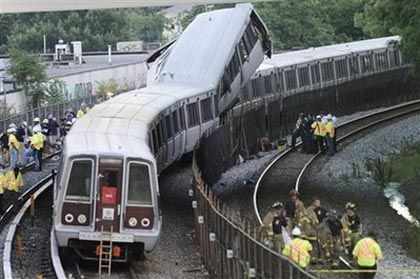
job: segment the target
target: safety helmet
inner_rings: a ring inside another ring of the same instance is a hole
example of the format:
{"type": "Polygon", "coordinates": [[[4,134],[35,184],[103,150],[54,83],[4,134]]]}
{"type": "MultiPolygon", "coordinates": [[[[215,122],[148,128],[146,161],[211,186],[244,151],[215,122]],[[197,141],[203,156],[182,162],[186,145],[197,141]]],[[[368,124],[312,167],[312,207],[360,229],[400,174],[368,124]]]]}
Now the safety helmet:
{"type": "Polygon", "coordinates": [[[35,122],[39,123],[40,122],[40,118],[36,117],[33,119],[33,122],[35,122]]]}
{"type": "Polygon", "coordinates": [[[322,119],[321,115],[317,115],[316,118],[317,119],[322,119]]]}
{"type": "Polygon", "coordinates": [[[21,125],[22,125],[26,127],[28,126],[28,125],[26,121],[22,121],[21,125]]]}
{"type": "Polygon", "coordinates": [[[354,210],[352,211],[356,210],[356,205],[355,204],[351,202],[347,202],[346,205],[345,209],[346,208],[347,209],[354,210]]]}
{"type": "Polygon", "coordinates": [[[82,102],[81,105],[81,107],[86,107],[86,103],[82,102]]]}
{"type": "Polygon", "coordinates": [[[73,125],[77,120],[77,118],[72,118],[71,122],[72,122],[73,125]]]}
{"type": "Polygon", "coordinates": [[[299,192],[296,190],[294,189],[289,192],[290,196],[299,196],[299,192]]]}
{"type": "Polygon", "coordinates": [[[328,119],[332,120],[333,118],[334,117],[330,114],[329,114],[325,117],[328,119]]]}
{"type": "Polygon", "coordinates": [[[328,213],[327,211],[327,216],[332,216],[336,217],[337,215],[337,210],[333,209],[331,209],[328,213]]]}
{"type": "Polygon", "coordinates": [[[67,121],[65,124],[65,125],[70,126],[72,126],[72,122],[71,121],[67,121]]]}
{"type": "Polygon", "coordinates": [[[16,131],[16,128],[12,127],[6,130],[8,131],[6,132],[11,133],[16,133],[17,129],[16,131]]]}
{"type": "Polygon", "coordinates": [[[294,227],[296,228],[293,228],[292,232],[292,236],[301,236],[302,233],[300,228],[298,227],[294,227]]]}
{"type": "Polygon", "coordinates": [[[12,123],[10,125],[9,123],[9,128],[17,128],[16,124],[12,123]]]}
{"type": "Polygon", "coordinates": [[[279,201],[275,201],[272,205],[272,208],[279,209],[283,208],[283,203],[279,201]]]}
{"type": "Polygon", "coordinates": [[[48,119],[43,119],[42,123],[44,124],[48,124],[49,123],[48,119]]]}

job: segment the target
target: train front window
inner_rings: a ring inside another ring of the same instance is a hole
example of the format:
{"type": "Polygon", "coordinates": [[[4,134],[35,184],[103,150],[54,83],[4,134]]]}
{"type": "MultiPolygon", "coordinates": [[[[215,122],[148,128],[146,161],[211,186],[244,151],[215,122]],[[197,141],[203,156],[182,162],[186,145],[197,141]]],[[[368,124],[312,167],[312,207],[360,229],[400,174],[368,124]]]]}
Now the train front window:
{"type": "Polygon", "coordinates": [[[138,163],[131,162],[129,165],[128,193],[127,198],[127,205],[152,205],[151,190],[150,180],[149,173],[149,169],[146,165],[138,163]]]}
{"type": "Polygon", "coordinates": [[[70,175],[68,182],[66,195],[65,199],[69,201],[90,201],[90,197],[92,181],[92,172],[93,160],[77,160],[73,162],[72,167],[70,175]]]}

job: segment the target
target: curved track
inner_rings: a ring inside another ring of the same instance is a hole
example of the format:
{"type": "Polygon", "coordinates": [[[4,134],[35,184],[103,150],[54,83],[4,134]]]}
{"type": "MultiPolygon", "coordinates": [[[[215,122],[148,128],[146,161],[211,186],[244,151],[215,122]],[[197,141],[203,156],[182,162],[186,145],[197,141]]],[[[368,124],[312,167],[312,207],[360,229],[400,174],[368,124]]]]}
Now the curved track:
{"type": "MultiPolygon", "coordinates": [[[[270,209],[270,205],[277,199],[286,200],[288,193],[291,189],[299,190],[304,175],[309,167],[319,158],[320,154],[306,154],[297,151],[300,144],[296,147],[287,149],[276,157],[264,170],[258,179],[254,190],[253,199],[254,214],[259,224],[262,225],[262,218],[270,209]]],[[[420,101],[415,101],[402,104],[343,123],[337,127],[337,143],[342,143],[346,140],[354,139],[370,129],[375,128],[410,115],[416,113],[420,112],[420,101]]]]}

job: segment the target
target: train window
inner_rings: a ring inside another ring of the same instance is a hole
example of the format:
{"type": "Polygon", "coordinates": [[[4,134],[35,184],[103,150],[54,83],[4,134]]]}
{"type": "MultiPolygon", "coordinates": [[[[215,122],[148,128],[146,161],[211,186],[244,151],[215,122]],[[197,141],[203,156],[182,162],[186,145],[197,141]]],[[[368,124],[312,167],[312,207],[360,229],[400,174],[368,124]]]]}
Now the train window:
{"type": "Polygon", "coordinates": [[[264,77],[265,91],[266,94],[270,94],[274,91],[273,90],[270,77],[272,76],[270,75],[264,77]]]}
{"type": "Polygon", "coordinates": [[[383,52],[379,53],[376,53],[375,55],[375,59],[376,69],[379,70],[384,70],[388,68],[388,63],[387,52],[383,52]]]}
{"type": "Polygon", "coordinates": [[[261,92],[259,84],[259,78],[256,78],[252,80],[252,86],[253,94],[254,98],[256,98],[260,96],[261,94],[261,92]]]}
{"type": "Polygon", "coordinates": [[[177,134],[179,131],[178,120],[178,116],[177,111],[173,111],[172,114],[172,119],[174,131],[174,134],[177,134]]]}
{"type": "Polygon", "coordinates": [[[232,61],[230,61],[225,73],[227,80],[228,83],[232,83],[238,74],[240,70],[241,64],[240,65],[239,55],[237,51],[235,51],[231,60],[232,61]]]}
{"type": "Polygon", "coordinates": [[[307,65],[306,67],[298,68],[299,83],[300,87],[309,86],[310,84],[309,73],[307,65]]]}
{"type": "Polygon", "coordinates": [[[162,129],[161,125],[162,127],[161,121],[157,124],[156,128],[157,132],[158,146],[159,149],[162,146],[163,142],[163,136],[162,129]]]}
{"type": "Polygon", "coordinates": [[[148,166],[139,163],[129,162],[129,169],[127,201],[127,205],[152,205],[152,199],[149,172],[148,166]]]}
{"type": "Polygon", "coordinates": [[[216,116],[218,116],[219,112],[218,107],[218,100],[217,95],[214,95],[213,97],[214,111],[216,116]]]}
{"type": "Polygon", "coordinates": [[[166,130],[167,138],[172,138],[173,135],[172,131],[170,115],[166,115],[165,118],[166,130]]]}
{"type": "Polygon", "coordinates": [[[358,56],[354,56],[356,57],[352,57],[352,59],[350,61],[350,68],[352,75],[359,74],[359,61],[358,56]]]}
{"type": "Polygon", "coordinates": [[[155,127],[152,131],[153,139],[153,144],[154,154],[156,154],[159,148],[158,139],[157,130],[155,127]]]}
{"type": "Polygon", "coordinates": [[[321,70],[322,78],[324,82],[334,80],[334,72],[333,63],[334,62],[331,61],[327,62],[321,63],[321,70]]]}
{"type": "Polygon", "coordinates": [[[310,66],[311,70],[312,80],[312,84],[316,84],[320,83],[320,74],[319,65],[317,64],[315,64],[310,66]]]}
{"type": "Polygon", "coordinates": [[[202,119],[202,123],[206,122],[212,119],[213,117],[213,115],[211,107],[211,98],[207,98],[200,101],[201,111],[202,119]]]}
{"type": "Polygon", "coordinates": [[[193,127],[198,125],[199,123],[199,114],[197,102],[195,102],[187,105],[188,121],[188,127],[193,127]]]}
{"type": "Polygon", "coordinates": [[[364,73],[373,72],[374,70],[373,58],[371,54],[366,55],[360,56],[360,59],[361,73],[364,73]]]}
{"type": "Polygon", "coordinates": [[[180,125],[181,130],[185,130],[185,115],[183,107],[180,107],[179,109],[180,125]]]}
{"type": "Polygon", "coordinates": [[[241,57],[242,64],[244,64],[247,58],[248,58],[248,54],[245,44],[243,37],[240,41],[239,45],[237,46],[239,46],[239,50],[241,57]]]}
{"type": "Polygon", "coordinates": [[[390,59],[390,63],[391,67],[399,66],[401,64],[399,52],[398,50],[393,50],[389,52],[390,59]]]}
{"type": "Polygon", "coordinates": [[[336,60],[335,63],[336,68],[337,78],[344,78],[348,76],[347,59],[339,59],[341,60],[336,60]]]}
{"type": "Polygon", "coordinates": [[[278,74],[279,86],[279,91],[282,92],[284,91],[284,83],[283,76],[283,72],[281,72],[278,74]]]}
{"type": "Polygon", "coordinates": [[[76,160],[73,161],[69,179],[68,181],[66,195],[65,200],[72,201],[90,201],[90,197],[92,180],[92,174],[93,160],[76,160]]]}
{"type": "Polygon", "coordinates": [[[289,70],[285,71],[286,86],[287,90],[292,89],[296,89],[297,87],[296,72],[293,68],[292,70],[289,70]]]}

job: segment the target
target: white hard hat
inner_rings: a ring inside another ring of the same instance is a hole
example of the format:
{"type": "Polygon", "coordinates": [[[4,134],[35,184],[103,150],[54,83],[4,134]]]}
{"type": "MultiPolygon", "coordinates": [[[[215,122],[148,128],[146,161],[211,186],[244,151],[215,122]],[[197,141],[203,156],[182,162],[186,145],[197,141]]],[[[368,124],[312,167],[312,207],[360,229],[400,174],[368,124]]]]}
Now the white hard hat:
{"type": "Polygon", "coordinates": [[[20,123],[26,127],[27,126],[28,126],[27,122],[26,121],[22,121],[22,123],[20,123]]]}
{"type": "Polygon", "coordinates": [[[77,120],[77,118],[72,118],[71,122],[72,122],[73,125],[77,120]]]}
{"type": "Polygon", "coordinates": [[[295,236],[300,236],[301,234],[301,229],[299,227],[295,227],[292,231],[292,235],[295,236]]]}
{"type": "Polygon", "coordinates": [[[330,114],[329,113],[326,117],[328,118],[326,119],[332,119],[334,117],[330,114]]]}
{"type": "Polygon", "coordinates": [[[71,121],[67,121],[65,124],[65,125],[72,126],[73,123],[71,121]]]}
{"type": "Polygon", "coordinates": [[[17,128],[11,127],[6,131],[9,133],[16,133],[17,130],[15,129],[17,128]]]}
{"type": "Polygon", "coordinates": [[[43,119],[42,123],[47,124],[49,123],[48,119],[43,119]]]}
{"type": "Polygon", "coordinates": [[[318,116],[317,114],[316,119],[321,119],[322,118],[319,114],[318,116]]]}
{"type": "Polygon", "coordinates": [[[37,117],[33,119],[33,122],[40,122],[40,118],[37,117]]]}

